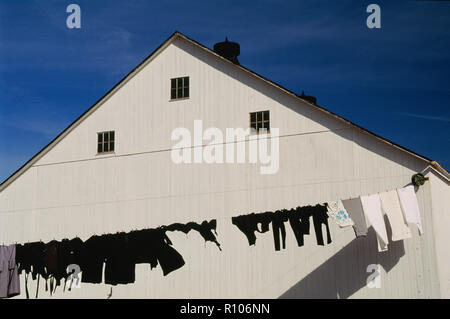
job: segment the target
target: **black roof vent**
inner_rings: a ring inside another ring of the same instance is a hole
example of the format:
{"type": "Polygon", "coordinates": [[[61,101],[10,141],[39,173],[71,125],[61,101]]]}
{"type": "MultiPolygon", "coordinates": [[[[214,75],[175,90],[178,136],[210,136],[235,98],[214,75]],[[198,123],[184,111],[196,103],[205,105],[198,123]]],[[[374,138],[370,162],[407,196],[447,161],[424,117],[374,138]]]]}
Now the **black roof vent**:
{"type": "Polygon", "coordinates": [[[214,52],[229,60],[234,63],[239,65],[240,64],[237,58],[237,57],[240,53],[240,46],[239,44],[235,42],[231,42],[226,38],[224,42],[220,42],[215,44],[214,47],[214,52]]]}
{"type": "Polygon", "coordinates": [[[315,105],[316,105],[316,101],[317,101],[316,97],[312,96],[308,96],[304,94],[304,91],[302,91],[302,95],[300,97],[315,105]]]}

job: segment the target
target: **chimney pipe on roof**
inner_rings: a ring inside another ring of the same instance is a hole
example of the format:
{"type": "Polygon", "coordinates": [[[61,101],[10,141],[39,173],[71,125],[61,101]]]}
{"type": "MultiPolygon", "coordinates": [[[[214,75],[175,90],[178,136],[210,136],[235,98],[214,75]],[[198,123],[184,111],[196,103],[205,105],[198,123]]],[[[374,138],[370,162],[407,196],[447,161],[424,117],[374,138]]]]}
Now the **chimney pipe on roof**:
{"type": "Polygon", "coordinates": [[[229,42],[227,36],[224,42],[215,43],[214,48],[214,52],[215,52],[225,58],[238,65],[240,64],[237,58],[237,57],[240,53],[240,46],[237,42],[229,42]]]}
{"type": "Polygon", "coordinates": [[[316,105],[317,100],[316,97],[312,96],[308,96],[304,94],[304,91],[302,91],[302,95],[300,97],[315,105],[316,105]]]}

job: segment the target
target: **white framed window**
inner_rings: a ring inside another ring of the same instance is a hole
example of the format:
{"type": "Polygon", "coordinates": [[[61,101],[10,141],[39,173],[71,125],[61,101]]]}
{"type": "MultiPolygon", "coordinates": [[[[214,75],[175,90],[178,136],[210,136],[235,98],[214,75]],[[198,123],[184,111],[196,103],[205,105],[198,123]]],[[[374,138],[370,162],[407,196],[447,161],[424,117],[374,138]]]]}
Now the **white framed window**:
{"type": "Polygon", "coordinates": [[[189,98],[189,77],[180,77],[178,78],[172,78],[171,81],[171,100],[173,100],[189,98]]]}
{"type": "Polygon", "coordinates": [[[256,131],[257,134],[260,130],[265,129],[267,133],[270,132],[270,116],[269,111],[259,111],[257,112],[251,112],[250,115],[250,128],[256,131]]]}
{"type": "Polygon", "coordinates": [[[97,152],[98,154],[110,152],[113,152],[115,148],[115,132],[113,131],[107,131],[103,132],[98,132],[98,143],[97,152]]]}

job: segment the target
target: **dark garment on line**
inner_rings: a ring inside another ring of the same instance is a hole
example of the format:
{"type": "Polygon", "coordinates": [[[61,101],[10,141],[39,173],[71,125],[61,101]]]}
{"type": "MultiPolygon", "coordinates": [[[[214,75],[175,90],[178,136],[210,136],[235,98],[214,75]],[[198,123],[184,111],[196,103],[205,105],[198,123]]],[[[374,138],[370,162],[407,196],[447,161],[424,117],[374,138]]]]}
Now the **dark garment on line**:
{"type": "Polygon", "coordinates": [[[27,285],[28,283],[28,277],[31,272],[33,281],[40,277],[40,274],[45,274],[44,257],[45,244],[42,242],[33,242],[31,243],[27,243],[23,245],[16,245],[16,262],[18,266],[18,271],[19,275],[22,271],[25,271],[25,286],[26,296],[28,300],[29,294],[27,285]]]}
{"type": "Polygon", "coordinates": [[[313,222],[315,230],[317,243],[319,245],[324,245],[324,243],[322,231],[322,227],[323,223],[326,227],[327,237],[327,244],[330,244],[332,242],[328,223],[328,218],[327,209],[326,205],[322,205],[318,204],[314,206],[313,207],[313,222]]]}
{"type": "Polygon", "coordinates": [[[203,237],[205,241],[210,241],[215,243],[219,249],[220,250],[221,250],[220,245],[216,238],[217,233],[216,230],[217,226],[217,222],[215,219],[208,222],[204,221],[199,225],[195,223],[194,224],[193,229],[199,232],[202,237],[203,237]]]}
{"type": "Polygon", "coordinates": [[[163,275],[165,276],[174,271],[182,267],[185,263],[183,257],[172,247],[172,243],[165,233],[163,235],[163,242],[158,244],[158,249],[157,247],[158,255],[158,261],[163,271],[163,275]]]}
{"type": "Polygon", "coordinates": [[[288,210],[284,209],[283,210],[279,210],[274,212],[272,216],[272,229],[273,233],[275,250],[278,251],[280,250],[280,234],[281,236],[282,244],[282,248],[285,249],[286,230],[285,229],[284,222],[288,220],[288,210]]]}
{"type": "Polygon", "coordinates": [[[57,274],[58,268],[58,247],[61,243],[54,240],[45,244],[44,253],[44,261],[45,273],[40,274],[45,281],[45,291],[48,291],[50,285],[50,296],[54,292],[55,288],[60,285],[60,279],[57,274]]]}
{"type": "Polygon", "coordinates": [[[217,221],[214,219],[210,221],[204,221],[200,224],[194,222],[190,222],[186,224],[176,223],[166,226],[162,226],[161,228],[166,231],[181,231],[186,234],[193,230],[197,231],[204,239],[206,241],[210,241],[215,243],[221,251],[220,245],[216,238],[217,232],[216,233],[217,221]]]}
{"type": "Polygon", "coordinates": [[[56,272],[55,277],[60,280],[62,279],[67,280],[68,276],[70,275],[67,271],[67,267],[72,264],[80,265],[81,252],[83,248],[83,241],[77,237],[71,240],[67,239],[63,239],[60,243],[59,241],[57,247],[58,248],[57,253],[57,268],[56,272]]]}
{"type": "Polygon", "coordinates": [[[253,213],[246,215],[242,215],[232,218],[232,223],[238,227],[245,235],[248,239],[249,245],[254,245],[256,242],[256,237],[255,232],[263,233],[269,231],[269,224],[272,223],[272,231],[273,233],[275,250],[278,251],[280,250],[280,237],[281,235],[282,246],[284,250],[285,244],[286,232],[284,222],[288,220],[287,210],[280,210],[275,212],[266,212],[257,214],[253,213]],[[261,230],[257,227],[261,224],[261,230]]]}
{"type": "Polygon", "coordinates": [[[113,234],[105,235],[104,245],[106,250],[105,273],[105,284],[110,284],[112,285],[134,283],[135,281],[135,264],[130,245],[130,241],[127,233],[119,233],[117,234],[113,234]]]}
{"type": "Polygon", "coordinates": [[[65,274],[61,274],[59,270],[61,266],[61,259],[60,255],[62,252],[62,248],[61,250],[62,243],[58,241],[54,240],[45,244],[44,255],[44,259],[45,273],[41,274],[45,282],[45,290],[47,291],[49,286],[51,295],[56,288],[56,287],[60,285],[62,277],[63,279],[65,274]]]}
{"type": "Polygon", "coordinates": [[[257,214],[253,213],[246,215],[241,215],[236,217],[232,217],[232,224],[236,225],[244,234],[247,238],[249,245],[255,245],[256,239],[255,231],[261,233],[267,232],[269,229],[269,225],[272,220],[272,212],[261,213],[257,214]],[[261,224],[261,230],[258,229],[258,224],[261,224]]]}
{"type": "Polygon", "coordinates": [[[164,277],[169,274],[169,273],[182,267],[185,263],[181,255],[172,247],[171,248],[172,243],[165,233],[165,229],[163,227],[156,229],[147,229],[139,231],[134,231],[130,233],[130,245],[135,263],[148,263],[151,265],[151,269],[155,268],[158,262],[162,269],[164,277]]]}
{"type": "Polygon", "coordinates": [[[24,255],[24,249],[22,244],[16,244],[16,262],[18,266],[19,270],[19,274],[22,272],[20,271],[24,269],[22,268],[21,270],[21,262],[23,265],[24,255]]]}
{"type": "Polygon", "coordinates": [[[271,222],[274,239],[275,250],[278,251],[285,248],[285,244],[286,232],[284,223],[288,220],[296,238],[298,246],[304,246],[304,235],[310,234],[310,218],[312,215],[316,236],[317,245],[324,245],[323,236],[321,226],[325,223],[327,235],[327,244],[331,243],[331,238],[328,223],[327,209],[325,205],[318,204],[314,206],[297,207],[296,209],[287,210],[285,209],[274,212],[268,212],[257,214],[252,213],[248,215],[241,215],[236,217],[232,217],[232,223],[238,227],[246,236],[250,245],[254,245],[256,241],[255,231],[262,233],[268,231],[268,226],[271,222]],[[261,230],[257,229],[259,224],[261,224],[261,230]],[[281,246],[280,244],[281,237],[281,246]]]}
{"type": "Polygon", "coordinates": [[[82,282],[87,283],[101,283],[103,274],[103,264],[105,260],[106,256],[105,245],[104,246],[105,236],[98,236],[94,235],[84,242],[83,248],[80,253],[80,260],[79,265],[82,272],[82,282]]]}
{"type": "Polygon", "coordinates": [[[156,230],[150,229],[146,229],[148,230],[132,231],[129,234],[130,248],[133,259],[135,264],[148,263],[150,264],[151,269],[157,267],[158,263],[156,252],[151,250],[148,243],[154,241],[157,239],[156,230]]]}
{"type": "Polygon", "coordinates": [[[314,206],[308,205],[309,206],[298,207],[294,210],[290,211],[289,217],[289,221],[292,229],[296,238],[298,246],[304,246],[304,235],[310,234],[310,217],[312,217],[315,231],[316,235],[316,241],[318,245],[324,245],[324,241],[322,231],[322,226],[324,223],[326,227],[327,237],[327,243],[329,244],[332,242],[328,223],[328,218],[327,209],[325,205],[318,204],[314,206]]]}
{"type": "Polygon", "coordinates": [[[68,276],[67,269],[67,265],[74,263],[79,264],[80,254],[82,246],[82,241],[78,238],[70,240],[66,239],[59,241],[54,240],[46,244],[45,243],[44,258],[45,273],[41,274],[46,281],[46,291],[48,288],[47,280],[49,280],[50,292],[51,293],[60,285],[62,279],[66,280],[68,276]]]}
{"type": "Polygon", "coordinates": [[[300,247],[304,245],[304,235],[310,235],[310,226],[311,206],[305,206],[303,207],[298,207],[295,209],[290,211],[288,219],[295,236],[298,246],[300,247]]]}
{"type": "Polygon", "coordinates": [[[55,278],[56,277],[57,267],[57,259],[58,241],[54,240],[50,242],[45,244],[44,253],[44,259],[45,273],[41,274],[44,279],[47,279],[51,277],[55,278]]]}
{"type": "Polygon", "coordinates": [[[249,245],[255,245],[256,241],[256,237],[255,233],[256,229],[256,222],[254,222],[255,214],[256,213],[251,213],[251,214],[232,217],[232,224],[236,225],[238,228],[247,238],[249,245]]]}
{"type": "Polygon", "coordinates": [[[67,278],[69,274],[67,272],[67,267],[72,264],[80,265],[80,263],[83,247],[84,247],[83,242],[80,238],[77,237],[71,240],[67,239],[63,239],[60,244],[58,252],[58,273],[67,278]]]}
{"type": "Polygon", "coordinates": [[[273,213],[271,212],[266,212],[257,215],[257,220],[256,231],[260,233],[264,233],[268,231],[269,231],[269,225],[271,222],[273,215],[273,213]],[[258,225],[261,224],[261,230],[258,229],[258,225]]]}
{"type": "Polygon", "coordinates": [[[32,275],[32,279],[36,280],[38,274],[45,274],[44,260],[44,256],[45,244],[42,242],[34,242],[30,243],[27,243],[23,245],[16,245],[16,261],[19,267],[19,274],[24,270],[26,274],[31,273],[32,275]]]}

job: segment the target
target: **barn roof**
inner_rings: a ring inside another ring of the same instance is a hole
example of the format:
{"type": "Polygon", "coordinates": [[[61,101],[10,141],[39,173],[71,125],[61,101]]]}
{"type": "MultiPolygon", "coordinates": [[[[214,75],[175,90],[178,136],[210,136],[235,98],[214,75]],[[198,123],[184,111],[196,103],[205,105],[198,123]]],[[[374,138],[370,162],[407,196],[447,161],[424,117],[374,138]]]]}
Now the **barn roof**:
{"type": "Polygon", "coordinates": [[[436,171],[450,181],[450,174],[445,168],[435,161],[428,158],[363,128],[356,124],[316,104],[311,103],[306,99],[275,82],[270,80],[263,76],[241,65],[236,64],[221,56],[212,50],[198,42],[190,38],[178,31],[176,31],[131,71],[116,84],[104,95],[76,119],[50,142],[5,180],[0,185],[0,192],[2,191],[56,145],[61,140],[81,122],[99,107],[121,87],[127,82],[169,45],[175,38],[181,38],[201,48],[207,52],[240,69],[260,79],[282,91],[301,100],[312,107],[318,109],[327,114],[363,132],[367,133],[384,142],[400,150],[418,158],[426,162],[436,171]]]}

